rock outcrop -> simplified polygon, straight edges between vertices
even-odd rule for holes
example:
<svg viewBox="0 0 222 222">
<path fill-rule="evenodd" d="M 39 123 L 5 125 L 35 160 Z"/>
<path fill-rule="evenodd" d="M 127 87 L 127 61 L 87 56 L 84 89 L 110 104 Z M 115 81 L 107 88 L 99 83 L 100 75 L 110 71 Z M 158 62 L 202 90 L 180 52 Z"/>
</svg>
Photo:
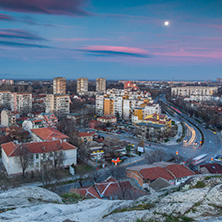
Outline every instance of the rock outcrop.
<svg viewBox="0 0 222 222">
<path fill-rule="evenodd" d="M 178 188 L 167 189 L 151 195 L 144 196 L 134 201 L 116 200 L 100 200 L 94 199 L 81 201 L 76 204 L 64 204 L 59 196 L 49 191 L 39 188 L 21 188 L 0 194 L 0 209 L 6 210 L 0 214 L 0 221 L 24 222 L 35 221 L 71 222 L 98 222 L 102 221 L 107 222 L 136 222 L 139 218 L 142 221 L 201 221 L 207 222 L 222 221 L 222 177 L 213 177 L 195 176 L 184 184 Z"/>
</svg>

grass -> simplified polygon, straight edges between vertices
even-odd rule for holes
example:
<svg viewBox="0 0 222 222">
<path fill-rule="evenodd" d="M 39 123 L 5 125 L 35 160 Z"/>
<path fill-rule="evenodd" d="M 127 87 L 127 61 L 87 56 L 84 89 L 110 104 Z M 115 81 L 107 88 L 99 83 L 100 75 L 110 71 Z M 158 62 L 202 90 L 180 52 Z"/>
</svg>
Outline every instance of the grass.
<svg viewBox="0 0 222 222">
<path fill-rule="evenodd" d="M 82 196 L 75 193 L 64 193 L 66 194 L 62 194 L 61 196 L 64 203 L 77 203 L 79 201 L 86 199 L 86 198 Z"/>
<path fill-rule="evenodd" d="M 222 175 L 214 175 L 210 176 L 206 176 L 205 179 L 206 180 L 208 180 L 212 178 L 222 178 Z"/>
<path fill-rule="evenodd" d="M 191 187 L 194 188 L 203 188 L 207 185 L 203 182 L 205 181 L 198 181 L 195 186 Z"/>
<path fill-rule="evenodd" d="M 89 166 L 83 163 L 79 163 L 79 165 L 78 163 L 75 169 L 76 172 L 74 173 L 79 174 L 84 174 L 88 173 L 88 172 L 93 170 L 92 167 Z"/>
<path fill-rule="evenodd" d="M 167 216 L 165 216 L 165 222 L 190 222 L 194 221 L 194 219 L 189 217 L 183 216 L 177 216 L 179 217 L 175 216 L 169 215 Z"/>
</svg>

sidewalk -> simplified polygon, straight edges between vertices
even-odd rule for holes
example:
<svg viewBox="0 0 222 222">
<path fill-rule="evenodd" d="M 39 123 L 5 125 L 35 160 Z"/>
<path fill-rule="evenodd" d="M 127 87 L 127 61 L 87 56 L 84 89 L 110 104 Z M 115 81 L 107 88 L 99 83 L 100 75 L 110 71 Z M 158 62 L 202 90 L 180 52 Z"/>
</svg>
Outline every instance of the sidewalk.
<svg viewBox="0 0 222 222">
<path fill-rule="evenodd" d="M 130 157 L 126 160 L 125 160 L 123 164 L 119 165 L 122 166 L 127 166 L 134 163 L 141 161 L 145 159 L 145 157 L 141 156 L 137 156 L 135 157 L 131 157 L 130 159 Z"/>
</svg>

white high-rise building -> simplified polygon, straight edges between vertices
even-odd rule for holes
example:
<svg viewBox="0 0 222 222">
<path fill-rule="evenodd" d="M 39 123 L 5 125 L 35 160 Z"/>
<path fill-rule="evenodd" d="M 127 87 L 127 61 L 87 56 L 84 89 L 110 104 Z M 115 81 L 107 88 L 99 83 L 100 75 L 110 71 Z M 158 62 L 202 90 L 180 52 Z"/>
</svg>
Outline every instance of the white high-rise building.
<svg viewBox="0 0 222 222">
<path fill-rule="evenodd" d="M 103 94 L 106 90 L 106 79 L 104 78 L 97 78 L 96 81 L 96 91 L 99 92 L 103 92 Z"/>
<path fill-rule="evenodd" d="M 46 97 L 46 107 L 45 112 L 47 113 L 51 113 L 56 112 L 58 115 L 67 114 L 70 112 L 70 99 L 68 95 L 59 95 L 47 94 Z"/>
<path fill-rule="evenodd" d="M 25 112 L 23 113 L 28 113 L 32 111 L 32 94 L 30 93 L 12 93 L 11 96 L 11 110 L 14 111 L 18 111 L 20 113 Z"/>
<path fill-rule="evenodd" d="M 12 93 L 9 91 L 0 91 L 0 105 L 4 107 L 5 108 L 10 108 L 11 106 L 11 97 Z"/>
<path fill-rule="evenodd" d="M 61 77 L 56 77 L 58 78 L 54 78 L 53 81 L 53 94 L 62 94 L 62 95 L 66 94 L 66 79 Z"/>
<path fill-rule="evenodd" d="M 88 92 L 88 78 L 78 78 L 77 81 L 77 93 L 80 94 L 84 94 Z"/>
<path fill-rule="evenodd" d="M 104 106 L 104 96 L 102 95 L 96 95 L 96 114 L 102 116 L 104 112 L 103 108 Z"/>
</svg>

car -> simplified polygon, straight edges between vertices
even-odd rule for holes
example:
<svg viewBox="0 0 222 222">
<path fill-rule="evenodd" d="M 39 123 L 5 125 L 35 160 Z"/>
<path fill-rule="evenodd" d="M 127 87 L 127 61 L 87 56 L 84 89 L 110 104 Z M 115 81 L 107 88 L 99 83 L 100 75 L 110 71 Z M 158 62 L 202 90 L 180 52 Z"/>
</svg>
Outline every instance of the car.
<svg viewBox="0 0 222 222">
<path fill-rule="evenodd" d="M 215 130 L 213 133 L 214 134 L 216 134 Z"/>
<path fill-rule="evenodd" d="M 182 141 L 185 143 L 187 143 L 187 140 L 185 139 Z"/>
<path fill-rule="evenodd" d="M 198 145 L 198 142 L 194 142 L 194 145 Z"/>
<path fill-rule="evenodd" d="M 215 155 L 214 160 L 215 161 L 222 162 L 222 155 Z"/>
</svg>

